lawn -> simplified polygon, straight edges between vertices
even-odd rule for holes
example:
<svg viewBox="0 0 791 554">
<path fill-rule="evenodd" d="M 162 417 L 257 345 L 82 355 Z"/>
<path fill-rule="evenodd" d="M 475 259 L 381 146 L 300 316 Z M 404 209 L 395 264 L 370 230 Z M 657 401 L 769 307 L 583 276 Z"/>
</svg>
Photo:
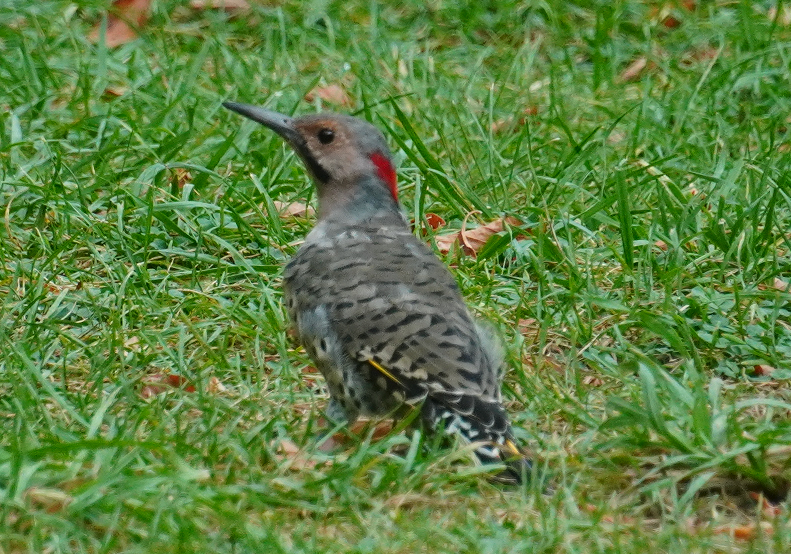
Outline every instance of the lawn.
<svg viewBox="0 0 791 554">
<path fill-rule="evenodd" d="M 791 423 L 791 8 L 766 1 L 511 1 L 493 2 L 257 1 L 247 10 L 200 9 L 172 0 L 155 1 L 137 39 L 115 46 L 89 40 L 92 29 L 109 37 L 105 0 L 2 0 L 0 9 L 0 553 L 199 552 L 708 553 L 791 552 Z M 394 150 L 404 210 L 420 236 L 450 265 L 474 313 L 498 326 L 509 351 L 504 393 L 520 442 L 536 457 L 536 479 L 521 488 L 492 483 L 464 450 L 442 444 L 406 422 L 384 435 L 375 426 L 350 433 L 331 454 L 317 447 L 326 395 L 321 378 L 291 336 L 281 298 L 281 271 L 316 217 L 282 212 L 316 202 L 303 166 L 273 133 L 220 107 L 228 99 L 299 115 L 327 109 L 357 114 L 380 126 Z M 504 219 L 509 221 L 475 253 L 445 237 Z"/>
</svg>

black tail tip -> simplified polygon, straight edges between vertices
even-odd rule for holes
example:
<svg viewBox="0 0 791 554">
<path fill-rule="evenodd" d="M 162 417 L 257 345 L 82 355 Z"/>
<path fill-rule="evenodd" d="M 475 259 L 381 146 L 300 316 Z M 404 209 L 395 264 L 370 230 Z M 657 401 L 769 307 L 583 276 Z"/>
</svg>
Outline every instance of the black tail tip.
<svg viewBox="0 0 791 554">
<path fill-rule="evenodd" d="M 530 482 L 533 471 L 533 464 L 531 460 L 527 458 L 522 457 L 520 458 L 512 458 L 504 461 L 506 469 L 500 472 L 493 477 L 493 481 L 504 484 L 515 485 L 522 485 Z"/>
</svg>

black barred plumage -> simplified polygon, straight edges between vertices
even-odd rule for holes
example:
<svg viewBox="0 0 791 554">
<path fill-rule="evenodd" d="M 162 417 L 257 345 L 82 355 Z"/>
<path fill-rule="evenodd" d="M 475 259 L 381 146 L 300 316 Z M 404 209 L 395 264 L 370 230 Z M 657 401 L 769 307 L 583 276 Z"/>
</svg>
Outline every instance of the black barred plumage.
<svg viewBox="0 0 791 554">
<path fill-rule="evenodd" d="M 378 417 L 393 415 L 410 406 L 420 407 L 423 421 L 431 428 L 455 435 L 475 445 L 475 454 L 482 463 L 505 462 L 507 469 L 500 478 L 519 483 L 531 467 L 516 445 L 500 394 L 503 359 L 500 346 L 493 333 L 472 318 L 450 272 L 430 250 L 412 234 L 399 209 L 390 152 L 382 134 L 366 121 L 336 114 L 322 114 L 292 118 L 250 106 L 229 103 L 225 106 L 273 129 L 286 139 L 304 160 L 316 183 L 319 200 L 319 221 L 284 271 L 285 301 L 299 340 L 326 379 L 331 399 L 326 412 L 331 419 L 352 422 L 361 415 Z"/>
</svg>

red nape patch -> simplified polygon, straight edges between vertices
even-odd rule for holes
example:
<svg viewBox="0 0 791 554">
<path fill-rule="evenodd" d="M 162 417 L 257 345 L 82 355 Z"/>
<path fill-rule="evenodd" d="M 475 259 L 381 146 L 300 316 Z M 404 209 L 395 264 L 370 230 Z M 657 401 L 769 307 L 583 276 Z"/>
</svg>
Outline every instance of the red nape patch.
<svg viewBox="0 0 791 554">
<path fill-rule="evenodd" d="M 398 194 L 396 172 L 394 168 L 386 156 L 376 151 L 370 158 L 376 167 L 379 177 L 388 184 L 391 193 L 396 202 L 398 199 Z"/>
</svg>

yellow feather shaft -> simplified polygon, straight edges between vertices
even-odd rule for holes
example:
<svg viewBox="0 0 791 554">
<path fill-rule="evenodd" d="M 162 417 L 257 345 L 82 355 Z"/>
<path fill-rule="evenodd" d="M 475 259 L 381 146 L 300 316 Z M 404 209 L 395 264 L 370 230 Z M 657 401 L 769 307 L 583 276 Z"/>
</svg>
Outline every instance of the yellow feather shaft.
<svg viewBox="0 0 791 554">
<path fill-rule="evenodd" d="M 387 370 L 379 364 L 372 360 L 368 360 L 369 365 L 370 364 L 379 371 L 387 377 L 399 384 L 402 384 L 398 379 Z"/>
</svg>

